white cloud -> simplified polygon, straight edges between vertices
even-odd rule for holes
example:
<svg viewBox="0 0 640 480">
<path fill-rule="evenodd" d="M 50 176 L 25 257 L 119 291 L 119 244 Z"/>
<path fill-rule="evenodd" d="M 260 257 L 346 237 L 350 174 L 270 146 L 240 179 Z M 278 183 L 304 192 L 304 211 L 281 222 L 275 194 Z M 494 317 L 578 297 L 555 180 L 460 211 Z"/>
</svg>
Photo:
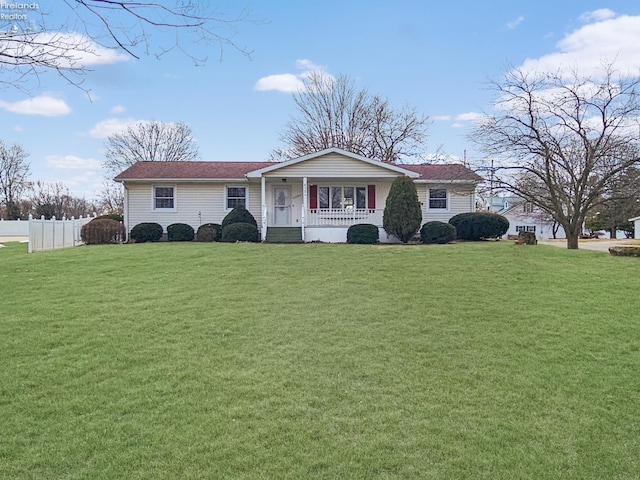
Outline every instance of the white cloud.
<svg viewBox="0 0 640 480">
<path fill-rule="evenodd" d="M 514 20 L 510 21 L 506 24 L 507 28 L 511 30 L 515 29 L 518 25 L 524 21 L 525 17 L 524 16 L 520 16 Z"/>
<path fill-rule="evenodd" d="M 51 168 L 67 170 L 74 170 L 85 169 L 96 170 L 102 168 L 102 163 L 99 161 L 91 158 L 85 159 L 71 155 L 50 155 L 45 157 L 45 163 L 47 167 Z"/>
<path fill-rule="evenodd" d="M 0 107 L 10 112 L 19 114 L 28 115 L 57 116 L 63 116 L 71 113 L 71 109 L 64 100 L 48 95 L 43 95 L 12 103 L 0 100 Z"/>
<path fill-rule="evenodd" d="M 110 113 L 114 114 L 118 114 L 122 113 L 127 110 L 126 109 L 124 106 L 120 105 L 116 105 L 111 109 Z"/>
<path fill-rule="evenodd" d="M 460 114 L 456 116 L 456 121 L 463 122 L 475 122 L 485 118 L 485 115 L 480 113 L 474 112 L 469 112 L 461 114 Z"/>
<path fill-rule="evenodd" d="M 583 13 L 579 18 L 580 21 L 584 23 L 588 23 L 592 21 L 601 21 L 616 17 L 616 13 L 612 10 L 605 8 L 592 11 Z"/>
<path fill-rule="evenodd" d="M 253 88 L 258 91 L 268 91 L 273 90 L 290 93 L 291 92 L 295 92 L 301 90 L 304 86 L 302 79 L 298 76 L 293 74 L 279 74 L 275 75 L 270 75 L 259 79 Z"/>
<path fill-rule="evenodd" d="M 270 75 L 260 78 L 253 87 L 258 91 L 269 91 L 273 90 L 288 93 L 297 92 L 304 88 L 304 79 L 308 77 L 312 72 L 321 72 L 332 78 L 326 71 L 326 67 L 320 66 L 307 59 L 298 59 L 296 62 L 296 68 L 303 71 L 297 74 L 291 73 L 287 73 Z"/>
<path fill-rule="evenodd" d="M 110 118 L 97 123 L 90 131 L 89 135 L 94 138 L 106 138 L 115 133 L 121 132 L 129 126 L 141 122 L 132 118 L 124 119 Z"/>
<path fill-rule="evenodd" d="M 101 46 L 88 37 L 76 32 L 63 33 L 59 32 L 41 32 L 30 37 L 24 42 L 17 42 L 7 45 L 2 52 L 7 59 L 15 58 L 14 63 L 18 65 L 26 62 L 20 59 L 35 57 L 41 62 L 54 64 L 61 68 L 79 68 L 97 65 L 111 64 L 129 59 L 130 58 L 114 49 Z"/>
<path fill-rule="evenodd" d="M 536 59 L 528 59 L 521 65 L 520 70 L 535 72 L 552 72 L 563 71 L 567 73 L 578 69 L 582 75 L 597 75 L 602 72 L 603 62 L 615 62 L 615 68 L 623 74 L 631 73 L 636 74 L 640 61 L 640 16 L 621 16 L 614 18 L 608 18 L 585 25 L 567 35 L 557 43 L 557 51 Z M 606 12 L 600 14 L 601 19 L 606 17 Z"/>
</svg>

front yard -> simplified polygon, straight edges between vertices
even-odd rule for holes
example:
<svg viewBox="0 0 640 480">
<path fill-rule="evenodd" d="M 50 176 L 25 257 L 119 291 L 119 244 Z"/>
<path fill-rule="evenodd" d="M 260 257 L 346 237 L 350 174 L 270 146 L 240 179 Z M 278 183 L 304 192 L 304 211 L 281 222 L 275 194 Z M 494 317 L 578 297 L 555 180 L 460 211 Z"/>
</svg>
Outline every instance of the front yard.
<svg viewBox="0 0 640 480">
<path fill-rule="evenodd" d="M 25 245 L 11 244 L 0 250 L 0 419 L 0 478 L 345 478 L 636 479 L 640 470 L 640 264 L 637 259 L 541 246 L 528 247 L 502 242 L 428 246 L 294 245 L 172 243 L 82 247 L 27 255 Z"/>
</svg>

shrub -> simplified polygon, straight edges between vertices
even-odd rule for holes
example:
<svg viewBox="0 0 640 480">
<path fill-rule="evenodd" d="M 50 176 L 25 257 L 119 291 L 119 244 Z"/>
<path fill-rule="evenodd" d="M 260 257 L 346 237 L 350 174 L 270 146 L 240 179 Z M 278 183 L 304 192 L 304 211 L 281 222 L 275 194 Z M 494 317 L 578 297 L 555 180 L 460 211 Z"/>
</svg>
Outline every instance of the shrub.
<svg viewBox="0 0 640 480">
<path fill-rule="evenodd" d="M 124 240 L 126 232 L 124 225 L 120 222 L 113 219 L 105 218 L 95 218 L 81 227 L 81 238 L 84 243 L 88 245 L 93 244 L 109 244 L 120 243 Z"/>
<path fill-rule="evenodd" d="M 536 233 L 532 232 L 520 231 L 518 234 L 518 244 L 533 245 L 537 245 Z"/>
<path fill-rule="evenodd" d="M 640 246 L 636 245 L 626 245 L 622 246 L 614 246 L 609 248 L 610 255 L 617 256 L 640 257 Z"/>
<path fill-rule="evenodd" d="M 194 229 L 190 225 L 182 223 L 176 223 L 168 226 L 167 229 L 167 237 L 168 241 L 191 241 L 195 238 Z"/>
<path fill-rule="evenodd" d="M 379 240 L 379 231 L 377 226 L 370 224 L 358 224 L 350 227 L 347 232 L 347 243 L 352 244 L 376 244 Z"/>
<path fill-rule="evenodd" d="M 415 235 L 420 227 L 422 220 L 422 212 L 415 185 L 411 178 L 404 176 L 395 178 L 386 201 L 383 217 L 383 228 L 390 235 L 396 236 L 401 242 L 406 243 Z"/>
<path fill-rule="evenodd" d="M 456 230 L 454 226 L 448 223 L 437 221 L 432 221 L 424 224 L 420 230 L 420 238 L 422 243 L 427 244 L 444 244 L 453 241 L 456 236 Z"/>
<path fill-rule="evenodd" d="M 227 226 L 236 223 L 246 223 L 251 224 L 257 228 L 257 222 L 253 216 L 245 207 L 241 206 L 237 206 L 228 213 L 223 220 L 221 225 L 223 229 Z"/>
<path fill-rule="evenodd" d="M 141 223 L 133 227 L 130 234 L 130 238 L 135 242 L 156 242 L 160 240 L 163 233 L 163 229 L 161 225 L 157 223 L 149 222 L 144 222 L 146 223 Z"/>
<path fill-rule="evenodd" d="M 473 212 L 469 213 L 464 213 L 453 216 L 448 222 L 456 228 L 456 238 L 463 240 L 474 241 L 491 238 L 498 238 L 505 234 L 509 227 L 509 223 L 507 219 L 501 215 L 487 212 Z"/>
<path fill-rule="evenodd" d="M 250 223 L 232 223 L 222 228 L 221 239 L 222 242 L 236 242 L 240 241 L 247 242 L 259 242 L 259 235 L 257 227 Z"/>
<path fill-rule="evenodd" d="M 99 219 L 110 219 L 115 220 L 119 222 L 123 222 L 124 218 L 122 214 L 114 213 L 110 214 L 106 214 L 97 216 L 94 220 Z"/>
<path fill-rule="evenodd" d="M 202 242 L 211 242 L 220 241 L 221 236 L 222 226 L 218 224 L 211 223 L 207 223 L 200 226 L 197 231 L 197 241 Z"/>
</svg>

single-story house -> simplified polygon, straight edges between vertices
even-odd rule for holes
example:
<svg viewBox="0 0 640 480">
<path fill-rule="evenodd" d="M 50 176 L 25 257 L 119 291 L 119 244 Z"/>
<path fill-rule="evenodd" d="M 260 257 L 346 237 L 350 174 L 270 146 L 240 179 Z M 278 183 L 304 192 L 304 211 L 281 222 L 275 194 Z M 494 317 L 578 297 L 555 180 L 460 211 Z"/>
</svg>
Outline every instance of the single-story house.
<svg viewBox="0 0 640 480">
<path fill-rule="evenodd" d="M 634 238 L 636 239 L 640 239 L 640 216 L 629 219 L 629 221 L 634 223 Z"/>
<path fill-rule="evenodd" d="M 477 184 L 483 179 L 461 164 L 438 164 L 402 165 L 378 161 L 336 148 L 331 148 L 282 162 L 138 162 L 114 178 L 124 185 L 124 221 L 128 232 L 140 222 L 157 222 L 165 229 L 172 223 L 187 223 L 195 229 L 206 223 L 220 223 L 230 210 L 239 205 L 246 207 L 256 218 L 263 242 L 287 237 L 291 241 L 345 242 L 348 227 L 355 224 L 366 223 L 379 226 L 381 242 L 393 242 L 382 229 L 385 202 L 393 180 L 404 174 L 414 180 L 422 207 L 423 223 L 432 220 L 447 221 L 455 214 L 475 211 Z"/>
</svg>

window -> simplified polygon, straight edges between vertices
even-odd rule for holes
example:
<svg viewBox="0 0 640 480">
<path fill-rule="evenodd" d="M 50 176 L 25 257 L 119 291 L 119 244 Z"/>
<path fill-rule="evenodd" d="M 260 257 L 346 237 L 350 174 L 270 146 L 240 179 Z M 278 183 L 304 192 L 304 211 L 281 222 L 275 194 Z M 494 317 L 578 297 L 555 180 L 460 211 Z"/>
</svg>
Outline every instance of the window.
<svg viewBox="0 0 640 480">
<path fill-rule="evenodd" d="M 520 231 L 527 232 L 536 232 L 536 226 L 526 225 L 528 226 L 516 226 L 516 232 L 522 232 Z"/>
<path fill-rule="evenodd" d="M 230 210 L 238 206 L 241 206 L 246 208 L 247 204 L 246 199 L 246 187 L 226 187 L 226 209 Z"/>
<path fill-rule="evenodd" d="M 533 213 L 533 204 L 530 202 L 525 202 L 523 205 L 523 212 L 526 213 Z"/>
<path fill-rule="evenodd" d="M 175 209 L 175 188 L 172 186 L 154 186 L 154 209 Z"/>
<path fill-rule="evenodd" d="M 429 189 L 429 209 L 447 209 L 447 189 Z"/>
<path fill-rule="evenodd" d="M 318 202 L 318 208 L 323 209 L 344 209 L 348 210 L 359 209 L 363 209 L 367 208 L 367 187 L 363 186 L 330 186 L 320 186 L 317 188 Z"/>
</svg>

